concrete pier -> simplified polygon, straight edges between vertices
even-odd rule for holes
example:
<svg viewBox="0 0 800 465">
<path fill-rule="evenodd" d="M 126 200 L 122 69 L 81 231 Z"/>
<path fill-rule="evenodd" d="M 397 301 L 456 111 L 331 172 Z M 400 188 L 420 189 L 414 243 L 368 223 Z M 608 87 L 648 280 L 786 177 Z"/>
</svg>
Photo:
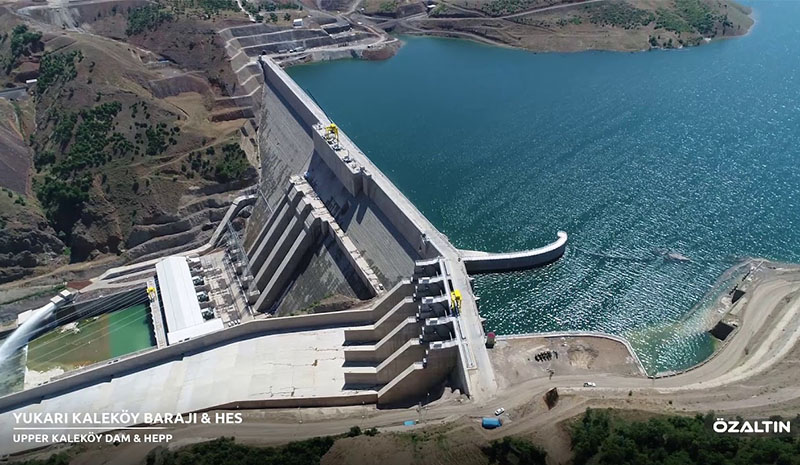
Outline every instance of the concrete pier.
<svg viewBox="0 0 800 465">
<path fill-rule="evenodd" d="M 501 272 L 533 268 L 551 263 L 561 257 L 565 250 L 568 236 L 566 232 L 559 230 L 557 240 L 541 248 L 524 251 L 505 253 L 494 253 L 466 250 L 461 250 L 462 260 L 468 272 L 473 273 Z"/>
</svg>

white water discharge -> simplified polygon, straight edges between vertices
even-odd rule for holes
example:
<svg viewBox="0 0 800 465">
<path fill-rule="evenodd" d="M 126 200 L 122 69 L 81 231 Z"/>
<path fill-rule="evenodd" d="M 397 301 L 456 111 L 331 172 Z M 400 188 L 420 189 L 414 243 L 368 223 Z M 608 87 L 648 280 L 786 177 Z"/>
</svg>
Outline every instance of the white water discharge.
<svg viewBox="0 0 800 465">
<path fill-rule="evenodd" d="M 30 317 L 24 322 L 0 345 L 0 365 L 11 357 L 16 351 L 27 343 L 30 337 L 40 326 L 59 306 L 53 302 L 49 302 L 48 304 L 34 311 Z"/>
</svg>

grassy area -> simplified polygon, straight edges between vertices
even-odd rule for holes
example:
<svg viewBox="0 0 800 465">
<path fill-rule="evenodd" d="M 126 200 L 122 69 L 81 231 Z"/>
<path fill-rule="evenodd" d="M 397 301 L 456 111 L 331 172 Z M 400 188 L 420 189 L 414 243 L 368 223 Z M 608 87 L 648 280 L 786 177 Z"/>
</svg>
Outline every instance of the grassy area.
<svg viewBox="0 0 800 465">
<path fill-rule="evenodd" d="M 12 29 L 10 37 L 7 32 L 0 35 L 0 45 L 8 39 L 10 48 L 10 57 L 0 57 L 0 63 L 4 69 L 6 76 L 15 67 L 20 57 L 24 55 L 30 55 L 33 47 L 40 45 L 40 41 L 42 37 L 41 32 L 29 30 L 28 26 L 23 24 L 19 24 Z"/>
<path fill-rule="evenodd" d="M 660 28 L 680 34 L 683 33 L 696 33 L 705 36 L 713 35 L 717 22 L 727 23 L 727 18 L 715 16 L 709 6 L 699 0 L 675 0 L 674 4 L 675 8 L 671 10 L 661 9 L 657 10 L 658 16 L 656 23 L 656 28 Z"/>
<path fill-rule="evenodd" d="M 245 152 L 237 143 L 226 143 L 218 147 L 212 146 L 200 151 L 191 152 L 188 157 L 188 163 L 181 164 L 181 172 L 190 179 L 197 175 L 210 180 L 214 180 L 223 183 L 240 179 L 250 166 Z"/>
<path fill-rule="evenodd" d="M 655 20 L 655 15 L 653 12 L 637 8 L 627 3 L 611 3 L 594 4 L 584 7 L 591 23 L 603 26 L 621 27 L 627 29 L 648 25 Z"/>
<path fill-rule="evenodd" d="M 173 20 L 173 15 L 160 5 L 149 5 L 132 9 L 128 14 L 127 23 L 126 35 L 136 35 L 148 30 L 152 31 L 157 29 L 163 22 L 169 22 Z"/>
<path fill-rule="evenodd" d="M 517 13 L 525 10 L 529 8 L 534 4 L 534 0 L 494 0 L 492 1 L 481 5 L 481 10 L 485 13 L 491 16 L 500 16 Z"/>
</svg>

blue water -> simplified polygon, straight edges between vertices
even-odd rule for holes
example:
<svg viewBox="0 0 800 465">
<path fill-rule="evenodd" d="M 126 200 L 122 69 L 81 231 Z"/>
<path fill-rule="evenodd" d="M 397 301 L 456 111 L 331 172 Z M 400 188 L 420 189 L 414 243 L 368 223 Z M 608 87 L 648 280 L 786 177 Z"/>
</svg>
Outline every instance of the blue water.
<svg viewBox="0 0 800 465">
<path fill-rule="evenodd" d="M 408 38 L 396 57 L 384 62 L 342 61 L 291 68 L 290 73 L 441 231 L 458 247 L 498 251 L 534 248 L 554 240 L 558 228 L 570 233 L 569 249 L 560 261 L 544 269 L 478 277 L 476 287 L 489 328 L 504 333 L 567 329 L 594 329 L 628 336 L 650 372 L 688 367 L 708 356 L 714 347 L 698 316 L 691 312 L 724 271 L 747 256 L 800 262 L 800 78 L 800 2 L 753 2 L 756 24 L 750 35 L 684 50 L 634 53 L 592 52 L 569 54 L 537 54 L 449 39 Z M 667 250 L 686 255 L 691 262 L 668 261 L 659 253 Z"/>
</svg>

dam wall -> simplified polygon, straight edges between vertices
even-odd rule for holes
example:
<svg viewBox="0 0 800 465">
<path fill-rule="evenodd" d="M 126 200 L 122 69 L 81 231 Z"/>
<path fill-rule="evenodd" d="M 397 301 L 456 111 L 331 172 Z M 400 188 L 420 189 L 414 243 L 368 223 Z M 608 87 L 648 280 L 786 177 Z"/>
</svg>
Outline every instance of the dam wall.
<svg viewBox="0 0 800 465">
<path fill-rule="evenodd" d="M 430 392 L 443 385 L 453 372 L 458 360 L 458 346 L 450 344 L 441 348 L 428 350 L 424 361 L 414 363 L 378 391 L 378 405 L 386 407 L 391 406 L 404 406 L 409 405 L 409 399 L 419 398 L 420 393 Z"/>
<path fill-rule="evenodd" d="M 219 346 L 242 340 L 280 332 L 296 332 L 324 328 L 354 326 L 372 323 L 392 303 L 402 299 L 411 289 L 408 283 L 400 283 L 367 308 L 361 309 L 287 317 L 278 317 L 255 320 L 162 348 L 137 353 L 131 356 L 111 362 L 105 362 L 87 370 L 53 380 L 48 383 L 0 397 L 0 413 L 11 410 L 74 390 L 109 381 L 114 378 L 134 373 L 143 369 L 212 349 Z"/>
<path fill-rule="evenodd" d="M 420 258 L 429 258 L 440 254 L 427 239 L 426 228 L 407 215 L 396 199 L 398 195 L 410 204 L 396 189 L 390 190 L 375 179 L 369 169 L 358 163 L 352 156 L 357 155 L 367 158 L 348 137 L 343 131 L 339 131 L 339 151 L 324 138 L 324 127 L 332 123 L 324 113 L 288 75 L 282 68 L 269 59 L 263 57 L 260 61 L 265 75 L 265 80 L 311 129 L 315 153 L 319 155 L 338 180 L 354 198 L 363 193 L 391 223 L 396 230 L 416 251 Z"/>
</svg>

